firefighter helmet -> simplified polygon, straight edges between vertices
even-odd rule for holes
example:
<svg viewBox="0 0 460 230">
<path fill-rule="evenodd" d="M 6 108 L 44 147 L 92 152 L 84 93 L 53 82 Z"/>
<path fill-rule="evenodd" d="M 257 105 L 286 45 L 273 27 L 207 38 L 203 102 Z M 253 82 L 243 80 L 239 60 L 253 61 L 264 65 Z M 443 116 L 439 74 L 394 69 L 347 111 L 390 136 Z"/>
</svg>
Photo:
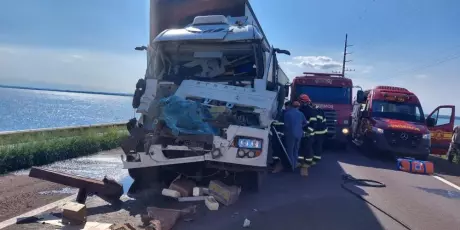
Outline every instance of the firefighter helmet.
<svg viewBox="0 0 460 230">
<path fill-rule="evenodd" d="M 302 102 L 306 103 L 311 102 L 311 100 L 308 95 L 304 94 L 302 94 L 299 96 L 299 100 Z"/>
</svg>

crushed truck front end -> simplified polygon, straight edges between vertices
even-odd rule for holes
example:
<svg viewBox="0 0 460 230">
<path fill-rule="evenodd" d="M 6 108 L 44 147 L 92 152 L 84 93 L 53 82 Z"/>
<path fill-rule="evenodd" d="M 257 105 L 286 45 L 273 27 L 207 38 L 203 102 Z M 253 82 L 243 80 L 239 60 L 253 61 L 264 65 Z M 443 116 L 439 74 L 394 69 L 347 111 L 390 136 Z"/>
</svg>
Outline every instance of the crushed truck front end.
<svg viewBox="0 0 460 230">
<path fill-rule="evenodd" d="M 142 117 L 128 124 L 131 136 L 121 144 L 125 154 L 122 158 L 124 166 L 135 180 L 145 178 L 145 175 L 158 175 L 160 180 L 170 181 L 173 174 L 203 174 L 210 169 L 217 169 L 224 172 L 235 172 L 250 173 L 249 177 L 258 180 L 260 172 L 265 172 L 271 158 L 269 133 L 271 125 L 281 110 L 284 99 L 287 80 L 279 67 L 275 53 L 290 53 L 270 46 L 258 24 L 248 5 L 243 5 L 244 12 L 250 12 L 248 16 L 226 17 L 222 15 L 196 16 L 191 23 L 183 28 L 165 30 L 156 36 L 151 45 L 147 48 L 148 58 L 145 79 L 140 79 L 133 100 L 133 106 Z"/>
<path fill-rule="evenodd" d="M 347 144 L 349 136 L 349 129 L 351 122 L 352 100 L 352 90 L 353 84 L 351 79 L 343 77 L 341 74 L 315 73 L 303 73 L 306 75 L 295 78 L 291 87 L 291 100 L 297 100 L 300 94 L 307 94 L 315 105 L 323 109 L 325 114 L 327 127 L 327 136 L 329 141 L 335 142 L 342 146 Z"/>
</svg>

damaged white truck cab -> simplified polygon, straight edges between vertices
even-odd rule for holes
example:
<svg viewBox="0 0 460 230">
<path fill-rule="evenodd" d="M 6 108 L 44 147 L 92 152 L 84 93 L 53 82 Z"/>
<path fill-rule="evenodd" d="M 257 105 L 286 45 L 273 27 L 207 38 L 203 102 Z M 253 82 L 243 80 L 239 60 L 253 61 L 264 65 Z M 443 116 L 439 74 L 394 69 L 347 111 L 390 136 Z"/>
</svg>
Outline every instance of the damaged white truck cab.
<svg viewBox="0 0 460 230">
<path fill-rule="evenodd" d="M 254 179 L 259 179 L 260 171 L 264 171 L 271 158 L 270 129 L 272 123 L 281 111 L 288 89 L 288 79 L 278 64 L 276 54 L 290 52 L 272 48 L 269 44 L 259 26 L 249 23 L 248 16 L 240 17 L 227 17 L 220 15 L 196 16 L 192 23 L 184 28 L 165 30 L 158 35 L 147 49 L 148 57 L 148 65 L 145 77 L 145 88 L 136 112 L 142 114 L 131 133 L 131 137 L 144 145 L 143 152 L 135 147 L 122 146 L 126 155 L 123 159 L 124 168 L 128 169 L 134 180 L 145 179 L 147 173 L 153 176 L 153 170 L 158 179 L 167 183 L 179 174 L 201 175 L 204 170 L 212 169 L 217 171 L 252 173 Z M 180 124 L 178 120 L 173 127 L 168 127 L 168 118 L 163 117 L 165 103 L 162 99 L 173 97 L 180 103 L 194 101 L 198 103 L 198 110 L 203 108 L 212 115 L 201 121 L 211 126 L 214 133 L 191 133 L 174 131 L 174 127 L 180 130 L 194 128 L 189 124 Z M 142 129 L 143 139 L 135 138 L 136 130 Z"/>
</svg>

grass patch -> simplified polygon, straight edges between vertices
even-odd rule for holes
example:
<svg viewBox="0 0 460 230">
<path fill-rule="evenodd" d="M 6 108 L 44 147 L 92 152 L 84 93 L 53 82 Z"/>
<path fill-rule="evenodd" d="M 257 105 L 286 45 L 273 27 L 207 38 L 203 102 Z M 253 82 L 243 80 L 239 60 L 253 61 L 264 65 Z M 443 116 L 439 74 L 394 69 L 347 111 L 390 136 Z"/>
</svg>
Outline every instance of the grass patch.
<svg viewBox="0 0 460 230">
<path fill-rule="evenodd" d="M 12 138 L 11 137 L 3 138 L 0 144 L 0 174 L 31 167 L 43 165 L 59 161 L 92 154 L 96 153 L 100 151 L 113 149 L 119 147 L 120 140 L 128 135 L 125 127 L 110 127 L 101 129 L 100 128 L 80 130 L 74 130 L 66 132 L 60 131 L 56 136 L 56 132 L 42 133 L 35 133 L 26 137 L 21 135 L 17 135 Z"/>
</svg>

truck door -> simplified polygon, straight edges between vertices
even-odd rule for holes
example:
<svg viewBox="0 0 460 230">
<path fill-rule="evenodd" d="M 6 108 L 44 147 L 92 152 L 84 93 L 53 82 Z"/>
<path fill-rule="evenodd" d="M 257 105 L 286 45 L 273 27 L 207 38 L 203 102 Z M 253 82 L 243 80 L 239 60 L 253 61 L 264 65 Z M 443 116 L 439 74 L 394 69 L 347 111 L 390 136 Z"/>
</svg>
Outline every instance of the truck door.
<svg viewBox="0 0 460 230">
<path fill-rule="evenodd" d="M 352 138 L 354 138 L 356 137 L 356 133 L 358 126 L 360 112 L 361 108 L 361 104 L 360 104 L 356 102 L 353 106 L 352 119 L 352 125 L 351 130 Z"/>
<path fill-rule="evenodd" d="M 434 120 L 434 126 L 428 127 L 430 131 L 431 135 L 431 154 L 440 155 L 444 155 L 447 153 L 451 140 L 454 126 L 455 118 L 455 105 L 444 105 L 436 108 L 428 117 Z"/>
</svg>

